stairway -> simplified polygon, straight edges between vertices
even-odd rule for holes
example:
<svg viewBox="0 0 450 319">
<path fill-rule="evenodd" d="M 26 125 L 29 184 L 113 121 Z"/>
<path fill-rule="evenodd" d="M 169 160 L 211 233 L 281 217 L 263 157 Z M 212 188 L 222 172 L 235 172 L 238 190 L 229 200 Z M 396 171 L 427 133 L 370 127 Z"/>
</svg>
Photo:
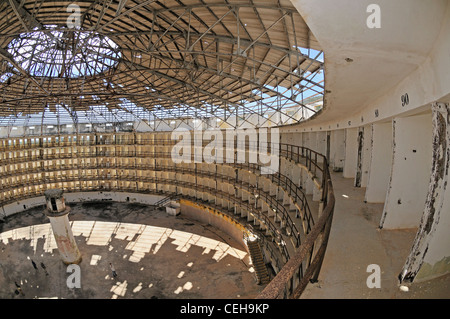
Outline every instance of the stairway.
<svg viewBox="0 0 450 319">
<path fill-rule="evenodd" d="M 269 274 L 263 258 L 262 251 L 258 241 L 256 240 L 252 240 L 254 241 L 247 240 L 249 241 L 246 241 L 248 249 L 255 271 L 258 283 L 259 284 L 267 284 L 270 280 Z"/>
<path fill-rule="evenodd" d="M 176 196 L 174 195 L 170 195 L 166 197 L 165 197 L 162 199 L 153 204 L 156 208 L 161 208 L 167 206 L 170 202 L 171 201 L 176 199 Z"/>
</svg>

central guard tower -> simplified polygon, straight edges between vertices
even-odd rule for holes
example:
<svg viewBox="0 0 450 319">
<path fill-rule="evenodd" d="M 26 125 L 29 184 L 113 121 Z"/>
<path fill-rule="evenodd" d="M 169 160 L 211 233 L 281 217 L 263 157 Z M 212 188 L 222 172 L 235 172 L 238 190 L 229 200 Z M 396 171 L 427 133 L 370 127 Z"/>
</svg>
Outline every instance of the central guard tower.
<svg viewBox="0 0 450 319">
<path fill-rule="evenodd" d="M 62 189 L 51 189 L 44 192 L 46 204 L 45 214 L 50 220 L 55 240 L 63 262 L 66 264 L 77 264 L 81 262 L 82 258 L 73 235 L 70 223 L 69 222 L 68 215 L 70 211 L 70 207 L 66 207 Z"/>
</svg>

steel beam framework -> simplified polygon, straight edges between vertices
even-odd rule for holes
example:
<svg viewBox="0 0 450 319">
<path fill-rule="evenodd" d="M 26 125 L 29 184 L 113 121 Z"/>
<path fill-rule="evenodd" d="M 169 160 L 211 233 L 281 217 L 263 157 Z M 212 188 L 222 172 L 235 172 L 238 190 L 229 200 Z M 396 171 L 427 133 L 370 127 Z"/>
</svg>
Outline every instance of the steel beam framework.
<svg viewBox="0 0 450 319">
<path fill-rule="evenodd" d="M 125 113 L 135 121 L 159 121 L 173 128 L 191 123 L 193 119 L 208 119 L 207 126 L 235 128 L 243 125 L 257 127 L 293 124 L 315 115 L 323 107 L 324 83 L 324 60 L 323 53 L 302 18 L 293 6 L 280 1 L 260 1 L 254 0 L 231 2 L 227 0 L 208 3 L 202 0 L 176 0 L 163 3 L 155 0 L 83 1 L 4 0 L 0 2 L 0 115 L 0 125 L 24 123 L 27 117 L 37 115 L 57 118 L 70 117 L 76 125 L 83 117 L 82 112 L 92 112 L 96 106 L 101 106 L 108 115 L 101 114 L 117 123 L 122 122 Z M 109 38 L 118 46 L 106 48 L 116 53 L 107 57 L 97 54 L 101 48 L 85 48 L 86 58 L 96 58 L 95 65 L 105 66 L 105 57 L 117 59 L 111 67 L 93 75 L 80 73 L 78 77 L 56 76 L 49 73 L 38 76 L 30 72 L 39 50 L 33 47 L 26 69 L 11 48 L 11 43 L 21 37 L 29 38 L 44 34 L 56 34 L 65 36 L 55 40 L 63 47 L 60 57 L 65 68 L 74 63 L 71 59 L 64 60 L 64 51 L 86 42 L 86 38 Z M 70 16 L 67 7 L 72 4 L 80 6 L 80 27 L 68 28 L 66 23 Z"/>
</svg>

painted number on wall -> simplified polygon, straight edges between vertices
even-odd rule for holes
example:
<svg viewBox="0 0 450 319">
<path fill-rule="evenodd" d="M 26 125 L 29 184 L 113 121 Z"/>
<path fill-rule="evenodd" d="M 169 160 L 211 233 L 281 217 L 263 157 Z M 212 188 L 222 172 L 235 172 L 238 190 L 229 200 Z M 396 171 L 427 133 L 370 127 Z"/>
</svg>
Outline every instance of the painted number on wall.
<svg viewBox="0 0 450 319">
<path fill-rule="evenodd" d="M 409 103 L 409 97 L 407 92 L 406 94 L 402 95 L 401 98 L 402 106 L 408 105 Z"/>
</svg>

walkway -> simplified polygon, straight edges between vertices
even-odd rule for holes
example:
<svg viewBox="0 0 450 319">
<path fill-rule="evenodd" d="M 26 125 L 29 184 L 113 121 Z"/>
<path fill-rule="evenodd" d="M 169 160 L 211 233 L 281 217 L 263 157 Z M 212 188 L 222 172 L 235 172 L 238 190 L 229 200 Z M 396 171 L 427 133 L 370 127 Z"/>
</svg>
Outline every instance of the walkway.
<svg viewBox="0 0 450 319">
<path fill-rule="evenodd" d="M 342 173 L 331 173 L 336 199 L 336 203 L 332 227 L 327 250 L 318 283 L 308 285 L 301 298 L 306 299 L 325 299 L 396 298 L 450 298 L 450 275 L 427 282 L 410 284 L 408 292 L 404 292 L 399 289 L 398 276 L 408 255 L 416 233 L 416 229 L 398 230 L 382 230 L 378 228 L 384 204 L 372 204 L 364 203 L 365 188 L 357 188 L 353 186 L 353 179 L 346 179 L 342 177 Z M 379 265 L 381 270 L 381 289 L 367 287 L 366 280 L 374 271 L 367 272 L 367 267 L 372 264 Z"/>
</svg>

